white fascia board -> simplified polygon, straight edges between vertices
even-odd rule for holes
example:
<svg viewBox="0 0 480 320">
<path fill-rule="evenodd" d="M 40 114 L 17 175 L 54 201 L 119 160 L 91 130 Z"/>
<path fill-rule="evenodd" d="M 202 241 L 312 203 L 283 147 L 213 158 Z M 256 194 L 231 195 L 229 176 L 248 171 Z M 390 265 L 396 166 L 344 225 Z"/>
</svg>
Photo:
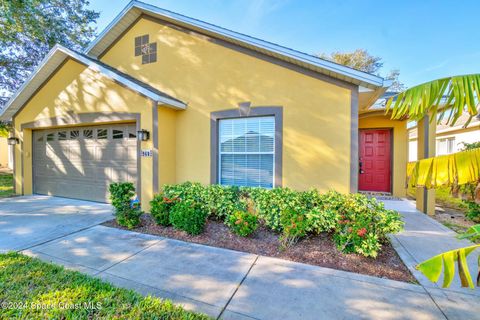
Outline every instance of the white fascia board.
<svg viewBox="0 0 480 320">
<path fill-rule="evenodd" d="M 86 49 L 84 53 L 89 54 L 96 45 L 98 45 L 111 29 L 134 7 L 151 14 L 155 14 L 181 23 L 196 28 L 236 41 L 242 42 L 249 45 L 281 55 L 285 57 L 336 73 L 376 87 L 385 87 L 389 83 L 381 77 L 354 69 L 322 59 L 291 49 L 259 39 L 245 35 L 226 29 L 195 19 L 188 17 L 141 2 L 133 0 L 122 11 L 100 34 Z"/>
<path fill-rule="evenodd" d="M 49 52 L 35 70 L 22 85 L 12 96 L 2 110 L 0 116 L 0 120 L 9 121 L 15 114 L 24 102 L 12 109 L 12 106 L 19 97 L 28 87 L 33 79 L 41 73 L 43 69 L 54 56 L 61 55 L 62 57 L 58 64 L 59 65 L 69 57 L 70 57 L 80 62 L 90 68 L 104 75 L 149 98 L 157 102 L 157 104 L 164 104 L 182 110 L 186 109 L 186 105 L 183 103 L 155 93 L 120 75 L 81 55 L 67 48 L 60 45 L 55 45 Z M 38 87 L 31 89 L 29 94 L 27 91 L 27 95 L 32 95 Z M 43 75 L 46 79 L 50 75 Z"/>
<path fill-rule="evenodd" d="M 181 109 L 185 109 L 186 105 L 185 104 L 167 97 L 159 95 L 116 73 L 96 63 L 85 57 L 80 55 L 75 52 L 68 49 L 69 48 L 62 47 L 60 50 L 71 56 L 82 63 L 86 65 L 90 68 L 130 88 L 151 99 L 155 101 L 159 104 L 164 104 Z"/>
<path fill-rule="evenodd" d="M 48 53 L 32 73 L 27 79 L 14 93 L 9 99 L 0 114 L 0 120 L 5 121 L 10 121 L 14 114 L 8 115 L 7 111 L 9 111 L 11 106 L 13 103 L 25 89 L 29 85 L 33 78 L 37 76 L 40 71 L 53 56 L 57 51 L 60 45 L 55 45 Z"/>
</svg>

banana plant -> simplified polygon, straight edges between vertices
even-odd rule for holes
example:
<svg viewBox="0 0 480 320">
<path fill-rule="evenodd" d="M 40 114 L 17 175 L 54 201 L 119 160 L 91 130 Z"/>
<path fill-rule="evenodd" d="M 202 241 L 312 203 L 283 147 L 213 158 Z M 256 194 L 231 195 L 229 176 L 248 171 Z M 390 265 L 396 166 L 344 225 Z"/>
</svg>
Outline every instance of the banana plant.
<svg viewBox="0 0 480 320">
<path fill-rule="evenodd" d="M 448 114 L 447 124 L 453 125 L 462 114 L 466 112 L 471 116 L 465 124 L 465 128 L 470 123 L 471 119 L 479 113 L 478 106 L 480 98 L 480 74 L 469 74 L 449 77 L 435 80 L 415 86 L 389 98 L 386 103 L 386 112 L 392 111 L 391 119 L 400 119 L 408 116 L 410 120 L 418 121 L 428 114 L 439 114 L 438 122 L 442 121 L 445 115 Z"/>
<path fill-rule="evenodd" d="M 435 256 L 419 264 L 416 268 L 432 282 L 437 282 L 439 279 L 443 268 L 443 283 L 442 287 L 446 288 L 450 286 L 455 274 L 455 263 L 458 265 L 458 272 L 461 282 L 461 286 L 464 287 L 474 288 L 474 284 L 468 266 L 466 258 L 473 252 L 480 247 L 480 244 L 478 244 L 445 252 Z M 468 239 L 473 241 L 479 239 L 480 239 L 480 224 L 471 227 L 463 234 L 458 236 L 459 239 Z M 480 254 L 478 257 L 478 272 L 475 285 L 480 286 Z"/>
</svg>

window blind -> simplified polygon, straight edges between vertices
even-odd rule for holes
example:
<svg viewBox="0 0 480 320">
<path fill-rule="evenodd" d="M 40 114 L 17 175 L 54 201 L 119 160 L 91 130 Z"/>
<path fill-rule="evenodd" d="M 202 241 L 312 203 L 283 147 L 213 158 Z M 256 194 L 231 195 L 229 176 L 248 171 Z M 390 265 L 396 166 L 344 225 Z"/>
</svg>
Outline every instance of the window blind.
<svg viewBox="0 0 480 320">
<path fill-rule="evenodd" d="M 274 169 L 275 147 L 275 121 L 274 117 L 252 117 L 248 118 L 228 119 L 219 120 L 219 183 L 225 185 L 245 186 L 271 188 L 274 188 Z"/>
</svg>

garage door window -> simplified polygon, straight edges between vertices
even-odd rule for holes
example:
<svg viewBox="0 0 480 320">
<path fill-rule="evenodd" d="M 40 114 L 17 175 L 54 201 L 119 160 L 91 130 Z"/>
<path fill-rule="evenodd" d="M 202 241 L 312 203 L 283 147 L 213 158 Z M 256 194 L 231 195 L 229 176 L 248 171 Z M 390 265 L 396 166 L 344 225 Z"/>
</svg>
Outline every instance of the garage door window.
<svg viewBox="0 0 480 320">
<path fill-rule="evenodd" d="M 45 140 L 50 141 L 54 141 L 55 139 L 55 134 L 53 133 L 49 133 L 51 134 L 47 134 L 47 139 Z"/>
<path fill-rule="evenodd" d="M 89 130 L 83 130 L 83 135 L 85 139 L 93 139 L 93 130 L 87 129 Z"/>
<path fill-rule="evenodd" d="M 136 133 L 136 128 L 131 128 L 129 129 L 128 138 L 131 139 L 135 139 L 137 138 Z"/>
<path fill-rule="evenodd" d="M 274 184 L 275 134 L 275 119 L 272 115 L 267 117 L 255 117 L 219 120 L 219 183 L 225 185 L 247 186 L 256 187 L 273 188 Z"/>
<path fill-rule="evenodd" d="M 62 132 L 58 132 L 58 140 L 67 140 L 67 132 L 65 131 L 60 131 Z"/>
<path fill-rule="evenodd" d="M 79 130 L 73 130 L 71 131 L 70 132 L 70 139 L 78 139 L 80 134 L 79 135 Z"/>
<path fill-rule="evenodd" d="M 107 139 L 108 135 L 108 133 L 107 129 L 97 129 L 97 139 Z"/>
<path fill-rule="evenodd" d="M 113 139 L 122 139 L 123 137 L 123 131 L 121 130 L 115 130 L 114 128 L 113 133 Z"/>
</svg>

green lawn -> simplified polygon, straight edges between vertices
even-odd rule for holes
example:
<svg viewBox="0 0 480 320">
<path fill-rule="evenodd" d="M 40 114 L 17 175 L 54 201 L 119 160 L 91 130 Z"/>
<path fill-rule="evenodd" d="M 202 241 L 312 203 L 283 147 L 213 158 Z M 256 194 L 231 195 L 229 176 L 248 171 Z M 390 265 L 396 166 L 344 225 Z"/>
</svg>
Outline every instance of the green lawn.
<svg viewBox="0 0 480 320">
<path fill-rule="evenodd" d="M 206 316 L 189 312 L 180 307 L 173 305 L 170 301 L 152 297 L 144 297 L 134 291 L 118 288 L 100 280 L 74 271 L 67 270 L 62 267 L 17 253 L 0 254 L 0 319 L 14 318 L 31 319 L 148 319 L 210 319 Z"/>
<path fill-rule="evenodd" d="M 10 173 L 0 172 L 0 198 L 4 197 L 8 197 L 13 195 L 13 175 Z"/>
<path fill-rule="evenodd" d="M 450 192 L 450 187 L 441 187 L 435 189 L 436 203 L 441 206 L 463 212 L 465 212 L 465 208 L 462 206 L 462 202 L 461 198 L 457 198 L 452 196 Z M 410 187 L 407 191 L 407 195 L 415 200 L 416 195 L 415 188 Z"/>
<path fill-rule="evenodd" d="M 465 208 L 462 205 L 462 199 L 460 198 L 453 197 L 450 192 L 450 188 L 448 187 L 443 187 L 441 188 L 437 188 L 435 192 L 436 198 L 436 202 L 445 207 L 453 209 L 460 211 L 465 212 Z"/>
</svg>

